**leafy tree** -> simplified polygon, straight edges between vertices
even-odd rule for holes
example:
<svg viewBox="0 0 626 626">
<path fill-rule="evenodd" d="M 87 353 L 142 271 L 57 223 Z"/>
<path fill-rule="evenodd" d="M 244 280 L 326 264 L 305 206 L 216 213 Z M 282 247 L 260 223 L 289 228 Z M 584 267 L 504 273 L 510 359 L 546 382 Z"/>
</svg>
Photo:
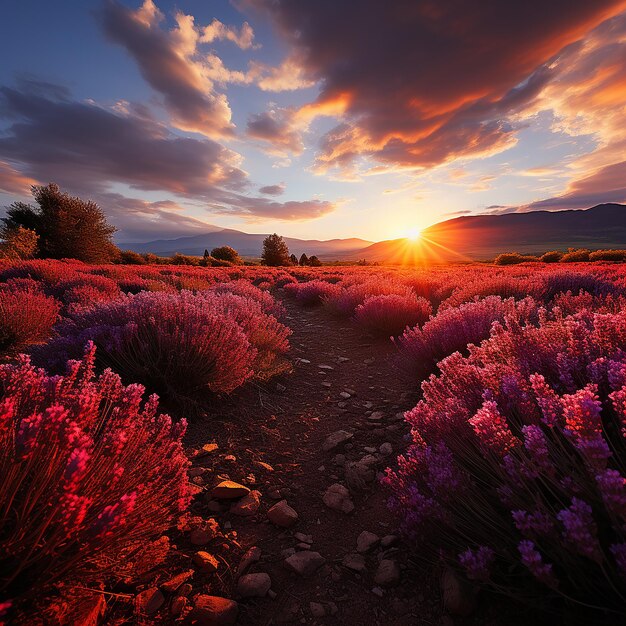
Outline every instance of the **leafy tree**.
<svg viewBox="0 0 626 626">
<path fill-rule="evenodd" d="M 3 218 L 5 226 L 9 230 L 21 227 L 35 231 L 39 238 L 39 254 L 45 258 L 73 258 L 89 263 L 106 263 L 116 258 L 120 254 L 112 241 L 112 236 L 116 229 L 108 223 L 102 209 L 94 201 L 86 201 L 62 192 L 56 184 L 52 183 L 46 186 L 33 186 L 32 191 L 37 207 L 18 202 L 7 208 L 7 217 Z"/>
<path fill-rule="evenodd" d="M 306 254 L 304 253 L 303 253 L 300 258 L 299 263 L 300 266 L 305 266 L 309 265 L 309 260 Z"/>
<path fill-rule="evenodd" d="M 119 262 L 122 264 L 138 265 L 142 265 L 146 264 L 146 260 L 143 256 L 136 252 L 131 250 L 124 250 L 120 251 L 120 255 Z"/>
<path fill-rule="evenodd" d="M 309 265 L 313 267 L 318 267 L 322 265 L 322 263 L 321 262 L 317 256 L 313 255 L 314 256 L 309 257 Z"/>
<path fill-rule="evenodd" d="M 263 263 L 268 266 L 286 266 L 290 265 L 290 261 L 289 250 L 287 245 L 282 237 L 275 233 L 265 238 L 263 242 L 263 250 L 261 258 Z"/>
<path fill-rule="evenodd" d="M 290 256 L 290 261 L 292 265 L 298 265 L 298 260 L 295 254 L 292 253 Z"/>
<path fill-rule="evenodd" d="M 230 262 L 234 264 L 242 264 L 243 262 L 239 254 L 236 250 L 229 246 L 223 246 L 221 247 L 217 247 L 212 250 L 210 255 L 215 259 L 226 261 Z"/>
<path fill-rule="evenodd" d="M 0 238 L 3 240 L 0 244 L 0 258 L 21 259 L 28 259 L 34 257 L 37 252 L 39 237 L 35 231 L 21 226 L 14 228 L 10 228 L 6 227 L 0 229 Z"/>
</svg>

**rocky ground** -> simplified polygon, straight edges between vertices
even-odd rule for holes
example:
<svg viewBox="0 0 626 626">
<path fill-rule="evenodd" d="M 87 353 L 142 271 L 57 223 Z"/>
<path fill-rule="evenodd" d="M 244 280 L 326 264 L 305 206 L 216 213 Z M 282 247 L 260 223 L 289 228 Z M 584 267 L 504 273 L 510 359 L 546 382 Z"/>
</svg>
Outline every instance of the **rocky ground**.
<svg viewBox="0 0 626 626">
<path fill-rule="evenodd" d="M 474 594 L 453 577 L 413 561 L 395 531 L 396 522 L 385 506 L 386 495 L 377 478 L 406 446 L 408 430 L 401 413 L 415 405 L 419 391 L 417 382 L 408 379 L 395 365 L 395 351 L 390 342 L 370 342 L 348 321 L 336 321 L 321 309 L 303 309 L 286 300 L 286 322 L 292 329 L 293 373 L 264 386 L 252 387 L 229 399 L 218 411 L 191 422 L 186 441 L 193 460 L 191 474 L 199 492 L 192 507 L 193 519 L 175 539 L 178 570 L 149 582 L 134 602 L 147 622 L 181 620 L 210 625 L 246 624 L 263 625 L 287 623 L 316 624 L 384 625 L 478 623 L 500 624 L 492 602 L 476 611 Z"/>
</svg>

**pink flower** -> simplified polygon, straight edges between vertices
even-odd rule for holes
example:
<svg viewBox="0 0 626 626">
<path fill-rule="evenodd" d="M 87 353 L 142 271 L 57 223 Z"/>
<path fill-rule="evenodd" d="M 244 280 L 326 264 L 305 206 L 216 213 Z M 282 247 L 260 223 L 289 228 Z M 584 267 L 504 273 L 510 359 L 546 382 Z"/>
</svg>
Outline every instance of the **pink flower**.
<svg viewBox="0 0 626 626">
<path fill-rule="evenodd" d="M 486 401 L 483 405 L 469 421 L 479 439 L 480 444 L 483 449 L 502 457 L 511 449 L 519 445 L 519 441 L 511 432 L 505 419 L 500 413 L 495 402 L 491 401 Z"/>
</svg>

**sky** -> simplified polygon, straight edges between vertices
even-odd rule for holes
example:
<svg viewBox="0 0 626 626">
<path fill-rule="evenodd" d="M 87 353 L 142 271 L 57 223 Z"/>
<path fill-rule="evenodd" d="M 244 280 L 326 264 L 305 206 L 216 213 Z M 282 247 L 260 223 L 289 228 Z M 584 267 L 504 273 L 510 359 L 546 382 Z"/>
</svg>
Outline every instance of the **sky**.
<svg viewBox="0 0 626 626">
<path fill-rule="evenodd" d="M 119 242 L 174 238 L 226 227 L 251 232 L 320 239 L 359 237 L 372 241 L 408 236 L 436 222 L 463 215 L 546 209 L 587 208 L 601 202 L 626 202 L 626 0 L 528 0 L 519 3 L 496 0 L 163 0 L 5 0 L 0 15 L 0 207 L 29 199 L 31 185 L 55 182 L 70 193 L 97 201 L 116 227 Z"/>
</svg>

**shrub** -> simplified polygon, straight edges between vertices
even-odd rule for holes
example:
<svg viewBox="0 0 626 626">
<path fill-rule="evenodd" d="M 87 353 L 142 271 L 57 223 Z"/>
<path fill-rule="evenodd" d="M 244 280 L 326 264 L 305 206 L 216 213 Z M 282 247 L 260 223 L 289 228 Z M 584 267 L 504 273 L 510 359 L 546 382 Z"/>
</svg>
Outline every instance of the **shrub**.
<svg viewBox="0 0 626 626">
<path fill-rule="evenodd" d="M 340 291 L 340 287 L 323 280 L 313 280 L 303 283 L 295 283 L 285 284 L 284 288 L 287 293 L 294 296 L 297 302 L 304 306 L 316 306 L 321 304 L 325 301 L 337 295 Z"/>
<path fill-rule="evenodd" d="M 594 314 L 584 310 L 575 317 L 542 318 L 539 327 L 522 327 L 512 321 L 505 327 L 496 325 L 490 339 L 464 357 L 456 353 L 439 364 L 441 375 L 422 383 L 423 399 L 406 417 L 413 432 L 413 443 L 395 471 L 389 471 L 386 481 L 393 494 L 390 505 L 401 517 L 404 531 L 418 544 L 418 552 L 435 551 L 474 580 L 518 596 L 558 594 L 591 607 L 622 607 L 626 589 L 626 483 L 624 472 L 626 457 L 626 316 L 620 314 Z"/>
<path fill-rule="evenodd" d="M 0 488 L 0 514 L 2 518 L 2 549 L 0 553 L 0 594 L 11 601 L 17 613 L 26 613 L 47 594 L 60 587 L 96 585 L 127 577 L 138 554 L 163 534 L 186 508 L 191 498 L 186 471 L 188 464 L 181 445 L 186 422 L 175 424 L 165 415 L 156 415 L 158 399 L 154 396 L 142 405 L 143 388 L 139 385 L 123 386 L 118 376 L 109 371 L 96 378 L 94 374 L 94 347 L 89 346 L 82 360 L 69 363 L 66 376 L 52 378 L 32 366 L 27 356 L 21 356 L 17 364 L 0 366 L 0 462 L 3 478 Z"/>
<path fill-rule="evenodd" d="M 554 250 L 556 251 L 550 251 L 545 253 L 540 257 L 539 261 L 546 263 L 556 263 L 560 262 L 562 258 L 564 253 Z"/>
<path fill-rule="evenodd" d="M 605 250 L 598 250 L 594 251 L 589 254 L 589 261 L 594 262 L 600 261 L 619 262 L 624 262 L 626 259 L 626 250 L 612 250 L 609 249 Z"/>
<path fill-rule="evenodd" d="M 223 246 L 215 248 L 211 251 L 210 257 L 211 257 L 217 260 L 226 261 L 236 265 L 240 265 L 244 263 L 236 250 L 229 246 Z"/>
<path fill-rule="evenodd" d="M 123 264 L 134 265 L 143 265 L 147 262 L 145 258 L 140 254 L 134 251 L 130 250 L 121 250 L 120 253 L 119 262 Z"/>
<path fill-rule="evenodd" d="M 589 272 L 578 272 L 561 270 L 557 270 L 546 275 L 544 279 L 544 297 L 547 302 L 557 294 L 568 292 L 577 293 L 582 290 L 596 296 L 619 295 L 623 290 L 613 281 L 605 277 Z"/>
<path fill-rule="evenodd" d="M 13 279 L 4 284 L 0 285 L 0 360 L 13 356 L 19 352 L 27 350 L 31 346 L 45 342 L 49 337 L 58 315 L 60 307 L 55 299 L 42 293 L 38 283 L 29 279 Z"/>
<path fill-rule="evenodd" d="M 585 262 L 589 261 L 590 250 L 586 249 L 579 249 L 569 248 L 567 253 L 563 255 L 560 261 L 561 263 L 574 262 Z"/>
<path fill-rule="evenodd" d="M 226 305 L 226 296 L 212 293 L 195 294 L 186 290 L 179 293 L 147 292 L 122 297 L 116 301 L 97 304 L 89 310 L 83 310 L 57 325 L 57 338 L 35 353 L 38 362 L 57 368 L 64 359 L 74 356 L 89 339 L 98 346 L 98 362 L 119 372 L 125 380 L 136 380 L 151 389 L 169 397 L 188 396 L 204 391 L 216 393 L 229 393 L 253 376 L 258 351 L 237 320 L 232 297 Z M 237 297 L 239 306 L 251 312 L 239 315 L 246 320 L 248 330 L 258 324 L 260 330 L 271 324 L 259 305 L 248 299 Z M 276 339 L 276 349 L 279 354 L 284 346 L 281 336 Z M 285 328 L 277 322 L 276 332 Z"/>
<path fill-rule="evenodd" d="M 30 259 L 36 255 L 38 248 L 38 241 L 39 237 L 35 231 L 19 226 L 16 227 L 8 228 L 7 227 L 0 229 L 0 237 L 3 241 L 0 244 L 0 258 L 17 259 Z"/>
<path fill-rule="evenodd" d="M 454 308 L 442 309 L 421 328 L 417 327 L 408 329 L 395 342 L 401 352 L 401 360 L 406 368 L 422 377 L 434 371 L 437 362 L 457 351 L 466 354 L 469 344 L 479 343 L 488 337 L 494 321 L 503 321 L 509 316 L 522 321 L 530 320 L 536 315 L 538 307 L 533 299 L 529 298 L 516 302 L 513 298 L 503 299 L 498 296 L 490 296 L 483 299 L 463 304 Z"/>
<path fill-rule="evenodd" d="M 513 252 L 511 253 L 504 253 L 497 256 L 494 261 L 494 265 L 513 265 L 528 262 L 536 261 L 539 259 L 537 257 L 529 255 L 523 255 L 519 253 Z"/>
<path fill-rule="evenodd" d="M 312 255 L 308 260 L 308 265 L 312 267 L 318 267 L 322 266 L 322 262 L 320 260 L 316 255 Z"/>
<path fill-rule="evenodd" d="M 177 252 L 167 261 L 173 265 L 179 265 L 198 266 L 200 263 L 200 258 L 195 256 L 185 255 Z"/>
<path fill-rule="evenodd" d="M 369 333 L 378 337 L 387 337 L 400 335 L 407 327 L 421 326 L 429 317 L 432 312 L 432 308 L 429 302 L 423 298 L 417 298 L 410 296 L 403 296 L 395 294 L 371 296 L 355 309 L 355 321 Z"/>
</svg>

